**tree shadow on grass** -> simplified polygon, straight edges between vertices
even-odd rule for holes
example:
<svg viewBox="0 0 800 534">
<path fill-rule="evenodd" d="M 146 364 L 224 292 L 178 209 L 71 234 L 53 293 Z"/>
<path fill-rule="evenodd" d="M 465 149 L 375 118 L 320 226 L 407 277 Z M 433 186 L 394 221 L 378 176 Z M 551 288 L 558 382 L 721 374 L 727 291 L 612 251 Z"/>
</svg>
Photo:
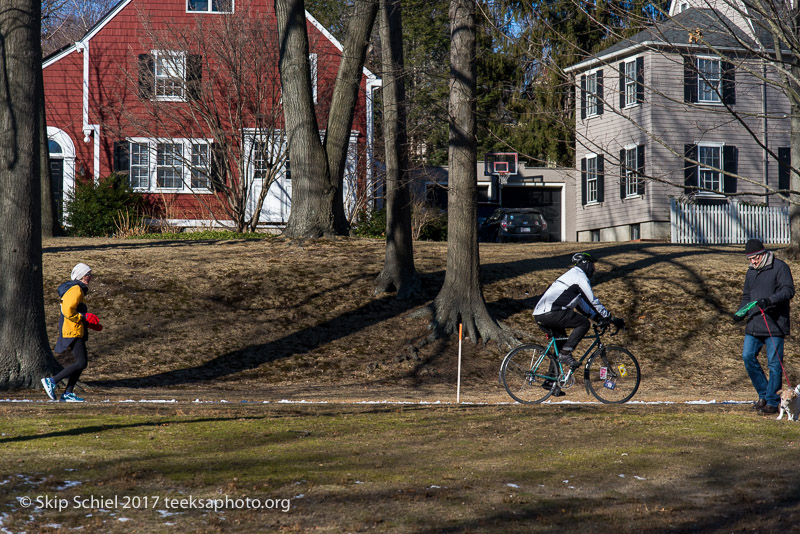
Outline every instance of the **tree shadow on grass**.
<svg viewBox="0 0 800 534">
<path fill-rule="evenodd" d="M 216 357 L 198 366 L 164 372 L 148 376 L 89 382 L 98 386 L 127 388 L 176 386 L 217 379 L 256 368 L 262 365 L 310 351 L 400 315 L 427 301 L 430 295 L 426 295 L 425 299 L 399 300 L 390 295 L 370 301 L 363 306 L 334 318 L 289 334 L 268 343 L 248 346 Z M 709 291 L 704 291 L 706 282 L 700 270 L 686 265 L 691 262 L 678 262 L 696 256 L 725 253 L 719 247 L 695 248 L 687 252 L 684 246 L 673 246 L 681 249 L 665 253 L 662 249 L 674 247 L 663 243 L 635 243 L 591 249 L 607 265 L 616 254 L 634 253 L 647 254 L 644 258 L 600 274 L 594 285 L 598 286 L 619 278 L 631 278 L 632 273 L 662 263 L 669 263 L 686 272 L 708 305 L 722 311 L 723 305 L 712 298 Z M 482 266 L 484 283 L 495 283 L 506 279 L 552 269 L 568 267 L 571 253 L 547 258 L 536 258 Z M 495 303 L 489 303 L 490 312 L 502 317 L 510 309 L 530 308 L 537 296 L 528 296 L 524 299 L 502 299 Z M 443 276 L 442 272 L 422 274 L 424 288 L 431 288 L 431 280 L 437 280 Z M 697 333 L 692 329 L 687 334 L 686 342 Z"/>
</svg>

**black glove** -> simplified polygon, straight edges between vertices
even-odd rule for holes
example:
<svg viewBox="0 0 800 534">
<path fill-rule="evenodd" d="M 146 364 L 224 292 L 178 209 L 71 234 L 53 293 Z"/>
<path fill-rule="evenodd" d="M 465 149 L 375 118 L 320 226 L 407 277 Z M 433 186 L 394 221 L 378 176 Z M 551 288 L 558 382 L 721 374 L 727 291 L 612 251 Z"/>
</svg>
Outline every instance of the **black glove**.
<svg viewBox="0 0 800 534">
<path fill-rule="evenodd" d="M 763 310 L 766 309 L 771 306 L 770 300 L 766 298 L 762 298 L 757 301 L 757 307 Z"/>
<path fill-rule="evenodd" d="M 597 325 L 601 327 L 605 327 L 609 325 L 610 323 L 610 317 L 608 317 L 598 316 L 596 320 Z"/>
<path fill-rule="evenodd" d="M 736 323 L 740 322 L 745 319 L 745 315 L 740 315 L 742 316 L 736 315 L 734 315 L 733 318 L 733 322 Z"/>
<path fill-rule="evenodd" d="M 617 329 L 624 329 L 625 327 L 625 323 L 624 319 L 616 317 L 612 317 L 611 316 L 610 321 Z"/>
</svg>

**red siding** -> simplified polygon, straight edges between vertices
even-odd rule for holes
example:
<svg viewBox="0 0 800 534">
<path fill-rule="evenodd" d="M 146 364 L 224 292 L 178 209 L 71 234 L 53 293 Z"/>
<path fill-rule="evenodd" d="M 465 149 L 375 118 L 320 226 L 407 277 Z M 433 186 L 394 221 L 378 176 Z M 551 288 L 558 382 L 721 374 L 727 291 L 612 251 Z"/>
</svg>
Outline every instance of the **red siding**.
<svg viewBox="0 0 800 534">
<path fill-rule="evenodd" d="M 226 15 L 185 13 L 186 0 L 133 0 L 102 27 L 89 41 L 89 124 L 98 124 L 101 128 L 100 177 L 113 172 L 113 141 L 129 137 L 153 137 L 137 123 L 151 120 L 150 107 L 139 100 L 137 89 L 139 54 L 150 53 L 154 46 L 144 22 L 149 20 L 151 28 L 191 29 L 200 24 L 206 26 L 220 23 Z M 60 128 L 72 136 L 76 149 L 76 168 L 85 167 L 87 176 L 93 175 L 93 142 L 83 143 L 82 104 L 83 54 L 73 51 L 44 69 L 44 77 L 48 125 Z M 340 59 L 340 50 L 309 22 L 308 29 L 311 52 L 318 54 L 318 114 L 320 127 L 325 128 L 329 103 Z M 270 28 L 275 28 L 273 3 L 263 0 L 237 0 L 235 10 L 265 17 Z M 200 215 L 198 201 L 190 194 L 182 194 L 172 203 L 176 211 L 168 216 L 179 218 L 208 218 Z M 359 130 L 359 160 L 363 159 L 363 147 L 366 124 L 365 109 L 365 81 L 363 78 L 353 129 Z M 189 125 L 163 125 L 158 134 L 165 137 L 211 137 L 206 132 L 190 131 Z M 176 102 L 168 104 L 176 109 L 187 104 Z"/>
</svg>

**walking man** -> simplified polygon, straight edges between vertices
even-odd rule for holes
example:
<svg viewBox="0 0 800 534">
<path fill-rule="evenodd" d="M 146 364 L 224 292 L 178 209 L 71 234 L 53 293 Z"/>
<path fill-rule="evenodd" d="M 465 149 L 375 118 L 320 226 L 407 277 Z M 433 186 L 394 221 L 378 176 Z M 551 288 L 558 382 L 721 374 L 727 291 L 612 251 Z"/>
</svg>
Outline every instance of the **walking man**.
<svg viewBox="0 0 800 534">
<path fill-rule="evenodd" d="M 750 239 L 746 244 L 745 252 L 750 264 L 745 279 L 741 304 L 741 308 L 754 301 L 758 303 L 744 316 L 736 320 L 746 319 L 746 324 L 742 355 L 745 368 L 758 395 L 758 399 L 752 406 L 762 415 L 777 414 L 780 399 L 776 392 L 781 389 L 782 379 L 782 365 L 785 336 L 789 335 L 790 325 L 790 301 L 795 293 L 793 279 L 788 265 L 774 256 L 774 252 L 766 250 L 760 239 Z M 769 377 L 767 378 L 758 359 L 759 351 L 766 345 L 767 361 Z"/>
</svg>

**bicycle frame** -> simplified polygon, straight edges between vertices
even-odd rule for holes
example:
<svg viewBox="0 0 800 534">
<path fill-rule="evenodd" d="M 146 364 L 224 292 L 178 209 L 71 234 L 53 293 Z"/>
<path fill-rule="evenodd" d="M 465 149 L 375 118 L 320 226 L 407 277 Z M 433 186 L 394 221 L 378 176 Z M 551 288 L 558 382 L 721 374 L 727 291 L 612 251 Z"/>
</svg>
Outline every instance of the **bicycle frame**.
<svg viewBox="0 0 800 534">
<path fill-rule="evenodd" d="M 552 358 L 555 362 L 559 371 L 559 375 L 564 376 L 567 381 L 574 371 L 569 368 L 568 373 L 564 373 L 564 368 L 559 359 L 559 353 L 556 341 L 569 339 L 566 337 L 555 337 L 548 334 L 549 342 L 543 355 Z M 601 339 L 602 334 L 599 327 L 593 324 L 594 334 L 585 336 L 584 339 L 593 339 L 591 344 L 584 353 L 577 361 L 582 365 L 587 357 L 592 354 L 598 349 L 602 349 L 604 345 Z M 554 377 L 543 375 L 543 377 L 555 381 L 559 377 Z M 551 356 L 551 348 L 555 355 Z"/>
</svg>

